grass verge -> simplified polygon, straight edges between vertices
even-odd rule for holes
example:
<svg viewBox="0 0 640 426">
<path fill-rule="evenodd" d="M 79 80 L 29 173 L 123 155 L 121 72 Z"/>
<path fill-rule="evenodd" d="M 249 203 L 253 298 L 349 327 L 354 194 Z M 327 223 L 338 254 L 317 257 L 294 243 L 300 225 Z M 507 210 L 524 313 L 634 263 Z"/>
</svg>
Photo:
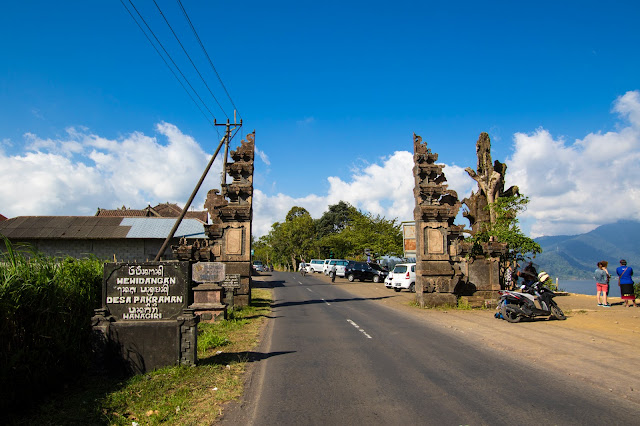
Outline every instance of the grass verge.
<svg viewBox="0 0 640 426">
<path fill-rule="evenodd" d="M 271 291 L 263 289 L 252 289 L 252 306 L 238 309 L 229 314 L 229 319 L 211 324 L 199 324 L 198 363 L 196 367 L 168 367 L 149 373 L 128 378 L 86 377 L 67 389 L 63 389 L 38 408 L 33 414 L 20 419 L 14 419 L 14 424 L 62 425 L 80 424 L 113 425 L 154 425 L 158 424 L 181 425 L 198 425 L 211 424 L 221 415 L 224 404 L 241 396 L 244 384 L 243 377 L 247 363 L 259 358 L 259 354 L 252 351 L 257 345 L 261 329 L 270 310 Z"/>
<path fill-rule="evenodd" d="M 420 308 L 419 303 L 415 300 L 410 301 L 408 304 L 409 306 L 421 309 L 425 309 L 444 311 L 449 311 L 453 310 L 462 311 L 488 311 L 493 309 L 486 306 L 478 307 L 474 307 L 467 301 L 463 299 L 459 299 L 458 304 L 456 305 L 447 304 L 434 306 L 425 306 L 424 308 Z"/>
</svg>

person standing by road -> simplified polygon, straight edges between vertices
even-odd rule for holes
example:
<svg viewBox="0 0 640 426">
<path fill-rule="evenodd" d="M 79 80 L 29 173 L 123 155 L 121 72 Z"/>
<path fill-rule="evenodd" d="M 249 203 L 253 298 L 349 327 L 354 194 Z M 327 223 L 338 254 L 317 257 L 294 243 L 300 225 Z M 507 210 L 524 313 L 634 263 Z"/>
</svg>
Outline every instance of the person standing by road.
<svg viewBox="0 0 640 426">
<path fill-rule="evenodd" d="M 612 306 L 608 302 L 607 298 L 609 285 L 609 275 L 606 269 L 608 262 L 604 261 L 597 262 L 597 268 L 594 273 L 594 277 L 596 281 L 596 286 L 597 290 L 596 297 L 598 306 L 608 307 Z M 601 295 L 602 297 L 602 303 L 601 300 Z"/>
<path fill-rule="evenodd" d="M 506 290 L 511 290 L 514 288 L 513 285 L 513 270 L 512 266 L 510 262 L 508 262 L 508 265 L 504 273 L 504 286 Z"/>
<path fill-rule="evenodd" d="M 620 260 L 620 266 L 616 270 L 618 277 L 619 285 L 621 293 L 621 297 L 624 302 L 626 307 L 636 307 L 635 294 L 634 287 L 634 283 L 632 279 L 633 273 L 633 269 L 627 265 L 626 259 Z"/>
<path fill-rule="evenodd" d="M 331 267 L 330 271 L 331 281 L 334 282 L 335 282 L 335 280 L 337 270 L 335 262 Z"/>
</svg>

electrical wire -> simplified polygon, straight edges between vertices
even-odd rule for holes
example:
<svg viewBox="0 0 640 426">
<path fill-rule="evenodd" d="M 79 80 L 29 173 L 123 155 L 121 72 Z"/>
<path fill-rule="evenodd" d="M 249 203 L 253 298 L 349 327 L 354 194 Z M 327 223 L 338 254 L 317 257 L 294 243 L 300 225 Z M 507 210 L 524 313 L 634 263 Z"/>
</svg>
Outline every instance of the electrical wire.
<svg viewBox="0 0 640 426">
<path fill-rule="evenodd" d="M 192 31 L 204 53 L 210 65 L 217 77 L 229 100 L 233 106 L 235 111 L 237 111 L 240 118 L 242 117 L 238 109 L 233 101 L 222 80 L 207 52 L 190 19 L 181 1 L 182 0 L 177 0 L 178 3 Z"/>
<path fill-rule="evenodd" d="M 151 29 L 131 0 L 129 2 L 140 18 L 154 38 L 159 45 L 185 81 L 209 113 L 215 120 L 215 116 L 204 101 L 193 87 L 182 71 L 180 69 L 171 56 L 164 47 L 153 31 Z"/>
<path fill-rule="evenodd" d="M 218 128 L 214 125 L 209 118 L 180 79 L 164 57 L 144 30 L 135 17 L 126 5 L 123 0 L 120 0 L 122 5 L 134 21 L 138 27 L 161 58 L 167 67 L 196 106 L 202 114 L 205 119 L 216 131 L 219 137 L 220 134 Z M 194 88 L 190 86 L 193 89 Z"/>
<path fill-rule="evenodd" d="M 213 98 L 227 119 L 229 119 L 229 117 L 220 103 L 211 90 L 193 61 L 184 46 L 175 32 L 164 14 L 156 1 L 157 0 L 153 0 L 160 14 L 176 39 L 178 43 L 194 68 L 198 75 Z"/>
</svg>

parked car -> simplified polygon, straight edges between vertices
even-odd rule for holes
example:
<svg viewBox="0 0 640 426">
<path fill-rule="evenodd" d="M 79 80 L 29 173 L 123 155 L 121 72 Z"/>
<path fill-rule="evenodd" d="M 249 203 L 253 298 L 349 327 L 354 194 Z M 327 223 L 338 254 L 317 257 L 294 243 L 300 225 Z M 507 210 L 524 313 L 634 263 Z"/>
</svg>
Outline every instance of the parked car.
<svg viewBox="0 0 640 426">
<path fill-rule="evenodd" d="M 325 270 L 325 275 L 329 275 L 331 269 L 335 264 L 336 268 L 336 276 L 343 277 L 345 276 L 345 268 L 348 263 L 348 261 L 344 259 L 329 259 L 329 263 L 325 264 L 326 269 Z"/>
<path fill-rule="evenodd" d="M 392 272 L 391 270 L 385 279 L 384 283 L 386 288 L 393 288 L 392 280 L 393 278 L 393 270 Z"/>
<path fill-rule="evenodd" d="M 255 261 L 253 261 L 252 268 L 257 272 L 263 272 L 264 270 L 264 266 L 262 262 L 263 261 L 257 260 Z"/>
<path fill-rule="evenodd" d="M 345 268 L 345 276 L 351 283 L 356 279 L 362 281 L 367 280 L 371 280 L 376 283 L 384 281 L 389 272 L 376 263 L 368 262 L 349 261 Z"/>
<path fill-rule="evenodd" d="M 396 264 L 393 270 L 392 286 L 396 292 L 406 289 L 412 292 L 415 292 L 415 284 L 416 276 L 415 272 L 416 264 L 414 263 L 405 263 L 403 264 Z"/>
<path fill-rule="evenodd" d="M 324 260 L 322 259 L 312 259 L 311 261 L 307 263 L 307 266 L 308 272 L 313 272 L 322 273 L 323 271 Z"/>
</svg>

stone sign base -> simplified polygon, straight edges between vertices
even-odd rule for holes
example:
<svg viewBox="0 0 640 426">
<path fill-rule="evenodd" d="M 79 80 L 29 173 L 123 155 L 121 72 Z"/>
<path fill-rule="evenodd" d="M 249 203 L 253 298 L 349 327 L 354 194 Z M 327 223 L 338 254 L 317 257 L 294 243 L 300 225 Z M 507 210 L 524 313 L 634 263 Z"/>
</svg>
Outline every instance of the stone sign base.
<svg viewBox="0 0 640 426">
<path fill-rule="evenodd" d="M 224 289 L 220 285 L 213 283 L 202 283 L 192 288 L 194 296 L 194 303 L 190 307 L 200 319 L 203 322 L 214 322 L 219 320 L 223 320 L 227 318 L 227 305 L 222 303 Z"/>
<path fill-rule="evenodd" d="M 163 321 L 116 321 L 103 309 L 98 309 L 92 319 L 94 334 L 94 351 L 96 367 L 101 370 L 126 374 L 138 374 L 173 365 L 195 365 L 197 361 L 197 328 L 198 318 L 191 309 L 185 309 L 182 315 L 175 320 Z"/>
</svg>

